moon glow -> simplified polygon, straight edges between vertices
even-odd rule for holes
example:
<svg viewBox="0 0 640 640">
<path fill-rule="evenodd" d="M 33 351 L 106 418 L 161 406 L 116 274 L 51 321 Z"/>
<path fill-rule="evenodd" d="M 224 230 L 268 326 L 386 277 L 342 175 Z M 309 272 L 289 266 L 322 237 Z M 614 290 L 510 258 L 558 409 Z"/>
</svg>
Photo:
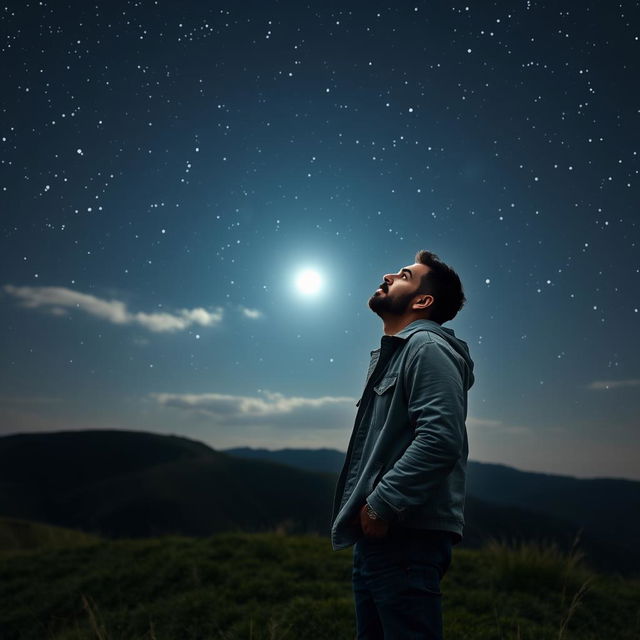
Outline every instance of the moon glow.
<svg viewBox="0 0 640 640">
<path fill-rule="evenodd" d="M 295 282 L 297 290 L 302 294 L 308 296 L 318 293 L 322 285 L 322 279 L 319 273 L 312 269 L 305 269 L 296 276 Z"/>
</svg>

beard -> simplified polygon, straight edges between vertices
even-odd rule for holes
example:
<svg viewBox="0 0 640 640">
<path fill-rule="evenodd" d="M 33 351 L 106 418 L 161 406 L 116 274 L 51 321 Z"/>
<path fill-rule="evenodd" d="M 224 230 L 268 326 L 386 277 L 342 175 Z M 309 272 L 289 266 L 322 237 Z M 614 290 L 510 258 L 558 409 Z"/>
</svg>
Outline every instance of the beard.
<svg viewBox="0 0 640 640">
<path fill-rule="evenodd" d="M 392 297 L 387 293 L 381 294 L 375 293 L 370 298 L 368 302 L 369 308 L 375 313 L 381 317 L 384 315 L 395 315 L 400 316 L 405 313 L 411 301 L 416 293 L 407 294 L 397 297 Z"/>
</svg>

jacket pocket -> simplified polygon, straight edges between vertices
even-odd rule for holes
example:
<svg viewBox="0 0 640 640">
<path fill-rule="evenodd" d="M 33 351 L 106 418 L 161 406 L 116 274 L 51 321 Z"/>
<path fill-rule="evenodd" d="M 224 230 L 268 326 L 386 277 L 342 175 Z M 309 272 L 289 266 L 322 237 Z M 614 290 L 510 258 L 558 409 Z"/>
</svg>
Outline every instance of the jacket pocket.
<svg viewBox="0 0 640 640">
<path fill-rule="evenodd" d="M 397 379 L 397 375 L 392 375 L 394 376 L 390 376 L 384 377 L 375 387 L 374 385 L 374 390 L 378 395 L 382 395 L 396 384 Z"/>
</svg>

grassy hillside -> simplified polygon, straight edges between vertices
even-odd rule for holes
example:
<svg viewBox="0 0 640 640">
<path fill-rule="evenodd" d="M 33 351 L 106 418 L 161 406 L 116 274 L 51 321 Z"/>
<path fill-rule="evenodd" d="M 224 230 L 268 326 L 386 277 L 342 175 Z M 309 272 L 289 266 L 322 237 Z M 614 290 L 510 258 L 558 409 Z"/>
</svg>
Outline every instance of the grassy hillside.
<svg viewBox="0 0 640 640">
<path fill-rule="evenodd" d="M 0 553 L 0 625 L 3 640 L 142 639 L 156 640 L 235 639 L 341 640 L 354 637 L 354 616 L 350 582 L 351 549 L 333 553 L 325 537 L 265 534 L 222 534 L 204 539 L 177 537 L 96 542 L 75 547 Z M 455 549 L 452 566 L 442 583 L 447 640 L 608 640 L 630 640 L 640 638 L 640 582 L 596 575 L 581 566 L 579 555 L 565 555 L 550 547 L 527 546 L 512 550 L 496 543 L 482 550 Z"/>
</svg>

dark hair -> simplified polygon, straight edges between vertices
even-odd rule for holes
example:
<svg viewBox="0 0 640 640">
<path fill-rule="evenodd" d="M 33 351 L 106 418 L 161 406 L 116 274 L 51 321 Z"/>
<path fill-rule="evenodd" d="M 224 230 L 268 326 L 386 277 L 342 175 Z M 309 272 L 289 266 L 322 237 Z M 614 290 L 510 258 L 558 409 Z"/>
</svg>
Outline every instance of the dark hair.
<svg viewBox="0 0 640 640">
<path fill-rule="evenodd" d="M 435 299 L 429 307 L 429 319 L 441 324 L 454 318 L 466 301 L 459 276 L 455 271 L 439 259 L 436 254 L 425 250 L 417 251 L 415 262 L 430 267 L 430 271 L 422 277 L 422 281 L 418 292 L 431 294 Z"/>
</svg>

